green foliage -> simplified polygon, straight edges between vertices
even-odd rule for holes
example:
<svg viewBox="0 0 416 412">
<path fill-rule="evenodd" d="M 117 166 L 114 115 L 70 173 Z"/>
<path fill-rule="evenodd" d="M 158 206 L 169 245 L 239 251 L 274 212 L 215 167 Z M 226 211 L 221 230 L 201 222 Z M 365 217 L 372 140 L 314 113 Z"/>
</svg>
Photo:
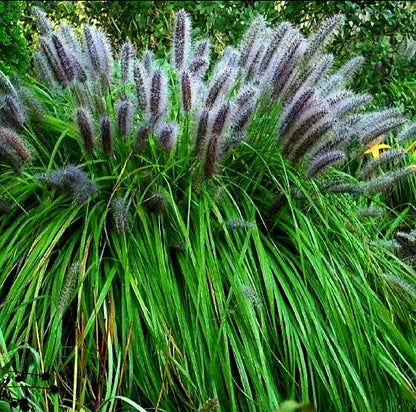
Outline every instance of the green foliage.
<svg viewBox="0 0 416 412">
<path fill-rule="evenodd" d="M 25 73 L 29 64 L 29 55 L 26 41 L 22 34 L 22 30 L 20 22 L 21 15 L 24 7 L 24 1 L 0 1 L 0 70 L 7 73 L 14 71 L 21 73 Z"/>
<path fill-rule="evenodd" d="M 383 248 L 372 245 L 379 229 L 376 219 L 363 223 L 355 211 L 357 201 L 351 196 L 323 194 L 319 185 L 326 179 L 305 179 L 302 162 L 288 162 L 276 144 L 276 126 L 288 102 L 271 100 L 266 91 L 256 106 L 247 137 L 228 155 L 210 179 L 199 176 L 201 159 L 195 158 L 194 137 L 199 112 L 188 112 L 182 103 L 178 72 L 165 60 L 157 61 L 148 75 L 154 100 L 158 90 L 155 73 L 167 73 L 170 97 L 165 115 L 178 124 L 178 143 L 174 151 L 163 151 L 155 128 L 140 151 L 134 133 L 120 133 L 119 98 L 126 100 L 136 95 L 136 85 L 119 73 L 129 65 L 116 60 L 114 76 L 111 70 L 93 70 L 85 58 L 79 60 L 89 72 L 84 76 L 43 84 L 32 78 L 27 86 L 44 109 L 16 126 L 34 157 L 19 174 L 2 164 L 0 179 L 1 195 L 10 202 L 11 210 L 0 219 L 0 284 L 8 286 L 0 290 L 0 367 L 7 365 L 11 379 L 10 390 L 21 397 L 24 393 L 15 380 L 17 371 L 54 370 L 56 381 L 62 383 L 60 395 L 30 389 L 30 403 L 39 410 L 81 409 L 111 411 L 126 407 L 172 411 L 214 409 L 218 404 L 223 411 L 268 411 L 296 407 L 285 399 L 297 399 L 305 408 L 314 405 L 319 410 L 375 410 L 414 409 L 416 396 L 415 307 L 410 291 L 415 289 L 415 273 Z M 113 121 L 114 152 L 85 142 L 91 127 L 98 142 L 102 113 Z M 90 182 L 85 176 L 94 180 L 101 190 L 84 202 L 75 202 L 73 186 L 82 191 Z M 220 96 L 231 104 L 246 73 L 243 67 L 233 88 Z M 278 193 L 287 205 L 272 215 L 269 205 Z M 134 126 L 143 125 L 145 111 L 135 111 Z M 90 109 L 92 115 L 83 117 L 75 126 L 73 114 Z M 80 166 L 85 174 L 75 173 L 71 162 Z M 409 290 L 396 291 L 400 280 Z M 342 173 L 331 171 L 329 181 Z M 299 129 L 292 142 L 303 136 Z"/>
</svg>

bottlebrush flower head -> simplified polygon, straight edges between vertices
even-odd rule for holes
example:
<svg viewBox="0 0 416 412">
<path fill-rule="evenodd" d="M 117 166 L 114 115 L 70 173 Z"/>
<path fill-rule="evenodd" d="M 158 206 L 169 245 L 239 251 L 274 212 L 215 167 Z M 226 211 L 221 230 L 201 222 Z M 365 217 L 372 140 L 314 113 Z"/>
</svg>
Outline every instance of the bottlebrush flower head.
<svg viewBox="0 0 416 412">
<path fill-rule="evenodd" d="M 162 147 L 165 151 L 169 152 L 175 149 L 177 143 L 178 127 L 177 123 L 169 122 L 169 123 L 162 125 L 157 133 L 159 141 Z"/>
<path fill-rule="evenodd" d="M 141 62 L 147 74 L 149 75 L 152 73 L 153 69 L 153 65 L 155 57 L 153 52 L 150 50 L 145 50 L 142 55 Z"/>
<path fill-rule="evenodd" d="M 47 17 L 46 15 L 41 8 L 35 6 L 31 9 L 33 17 L 34 17 L 36 25 L 42 35 L 48 35 L 52 33 L 53 31 L 52 25 L 50 21 Z"/>
<path fill-rule="evenodd" d="M 309 60 L 314 60 L 315 56 L 323 49 L 327 42 L 337 29 L 343 23 L 344 19 L 343 15 L 338 14 L 331 17 L 327 18 L 309 41 L 305 56 Z"/>
<path fill-rule="evenodd" d="M 106 158 L 110 158 L 112 156 L 114 147 L 113 146 L 113 141 L 110 117 L 106 116 L 102 118 L 100 122 L 101 134 L 102 147 Z"/>
<path fill-rule="evenodd" d="M 0 141 L 4 147 L 3 146 L 3 151 L 14 153 L 18 156 L 18 163 L 22 165 L 24 163 L 28 162 L 31 158 L 31 154 L 29 149 L 23 141 L 16 132 L 8 128 L 0 127 Z"/>
<path fill-rule="evenodd" d="M 209 61 L 211 48 L 211 43 L 209 39 L 200 39 L 195 45 L 193 51 L 192 56 L 194 59 L 201 58 L 205 60 Z"/>
<path fill-rule="evenodd" d="M 10 95 L 6 95 L 0 99 L 0 121 L 5 122 L 8 126 L 17 130 L 21 129 L 27 119 L 26 113 L 17 97 Z"/>
<path fill-rule="evenodd" d="M 34 176 L 40 181 L 70 196 L 75 204 L 81 204 L 86 201 L 90 197 L 96 195 L 98 192 L 98 188 L 97 184 L 88 178 L 87 174 L 78 167 L 73 165 L 69 165 L 60 169 L 38 174 Z"/>
<path fill-rule="evenodd" d="M 138 152 L 142 152 L 145 150 L 151 131 L 151 126 L 149 122 L 145 122 L 140 125 L 139 126 L 136 133 L 136 148 Z"/>
<path fill-rule="evenodd" d="M 56 34 L 53 34 L 52 37 L 53 44 L 55 48 L 57 57 L 58 57 L 61 66 L 65 74 L 65 76 L 68 82 L 72 81 L 76 77 L 77 71 L 77 67 L 75 63 L 74 58 L 67 49 L 66 46 Z"/>
<path fill-rule="evenodd" d="M 148 102 L 149 98 L 148 93 L 148 86 L 147 75 L 145 67 L 140 62 L 135 62 L 133 70 L 134 80 L 136 87 L 137 106 L 140 111 L 146 112 L 148 109 Z"/>
<path fill-rule="evenodd" d="M 342 162 L 346 160 L 346 156 L 343 152 L 338 150 L 329 151 L 320 155 L 312 160 L 309 164 L 307 174 L 309 178 L 312 178 L 321 175 L 329 167 Z"/>
<path fill-rule="evenodd" d="M 44 55 L 52 73 L 53 73 L 55 81 L 62 87 L 66 87 L 68 83 L 68 79 L 55 49 L 55 47 L 51 39 L 41 36 L 40 40 L 42 51 Z"/>
<path fill-rule="evenodd" d="M 213 119 L 211 133 L 212 131 L 212 135 L 215 135 L 219 137 L 221 136 L 228 122 L 231 110 L 231 106 L 229 102 L 224 102 L 218 109 Z"/>
<path fill-rule="evenodd" d="M 265 20 L 263 16 L 259 16 L 254 19 L 249 28 L 246 32 L 241 43 L 240 48 L 240 54 L 238 64 L 241 67 L 248 67 L 252 62 L 263 40 L 264 40 L 263 36 L 266 27 Z"/>
<path fill-rule="evenodd" d="M 183 71 L 181 77 L 181 99 L 182 107 L 185 112 L 189 112 L 192 108 L 193 91 L 192 86 L 192 82 L 190 73 L 186 71 Z"/>
<path fill-rule="evenodd" d="M 65 275 L 57 303 L 57 307 L 58 313 L 62 316 L 66 311 L 69 307 L 74 296 L 73 296 L 77 288 L 81 271 L 80 263 L 74 262 L 68 269 Z"/>
<path fill-rule="evenodd" d="M 131 231 L 131 223 L 132 218 L 129 210 L 130 208 L 130 202 L 125 199 L 126 198 L 120 197 L 116 197 L 112 199 L 110 206 L 112 222 L 113 222 L 113 226 L 117 233 L 123 233 Z"/>
<path fill-rule="evenodd" d="M 206 107 L 210 109 L 215 105 L 218 101 L 222 97 L 228 92 L 230 85 L 234 77 L 235 72 L 230 68 L 226 68 L 226 69 L 219 74 L 219 75 L 214 77 L 211 83 L 205 103 Z"/>
<path fill-rule="evenodd" d="M 85 149 L 87 153 L 91 153 L 93 151 L 95 144 L 94 134 L 94 130 L 92 118 L 90 112 L 83 108 L 78 108 L 75 113 L 76 121 L 77 127 L 78 125 L 79 132 L 83 141 Z"/>
<path fill-rule="evenodd" d="M 126 84 L 129 80 L 132 66 L 132 62 L 134 55 L 134 46 L 129 42 L 123 44 L 120 52 L 121 74 L 121 80 L 123 84 Z"/>
<path fill-rule="evenodd" d="M 17 93 L 15 88 L 9 78 L 0 70 L 0 93 L 7 95 L 10 95 L 16 97 Z"/>
<path fill-rule="evenodd" d="M 130 131 L 132 127 L 133 121 L 133 114 L 134 108 L 132 103 L 128 100 L 122 100 L 117 106 L 118 129 L 120 136 L 126 136 Z"/>
<path fill-rule="evenodd" d="M 175 68 L 179 72 L 183 69 L 189 57 L 191 45 L 191 20 L 187 12 L 182 9 L 177 12 L 174 19 L 173 38 L 172 59 L 172 63 Z"/>
<path fill-rule="evenodd" d="M 207 139 L 207 135 L 209 123 L 209 119 L 210 111 L 205 108 L 200 114 L 196 133 L 195 144 L 195 148 L 194 150 L 195 156 L 199 156 L 203 153 L 205 145 Z"/>
<path fill-rule="evenodd" d="M 161 68 L 156 68 L 153 73 L 151 81 L 150 91 L 149 106 L 150 115 L 152 116 L 152 120 L 155 122 L 159 120 L 166 110 L 168 97 L 167 83 L 167 77 L 165 71 Z"/>
</svg>

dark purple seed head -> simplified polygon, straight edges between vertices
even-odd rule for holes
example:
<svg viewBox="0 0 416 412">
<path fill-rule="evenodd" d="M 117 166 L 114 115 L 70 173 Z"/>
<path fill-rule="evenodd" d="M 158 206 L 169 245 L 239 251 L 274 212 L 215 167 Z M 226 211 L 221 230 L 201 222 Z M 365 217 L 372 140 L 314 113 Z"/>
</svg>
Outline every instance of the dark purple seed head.
<svg viewBox="0 0 416 412">
<path fill-rule="evenodd" d="M 192 94 L 193 94 L 191 78 L 189 72 L 182 72 L 181 81 L 181 87 L 182 105 L 183 109 L 185 112 L 189 112 L 191 110 L 192 106 Z"/>
<path fill-rule="evenodd" d="M 2 127 L 0 127 L 0 142 L 7 146 L 9 148 L 13 150 L 20 157 L 22 162 L 27 162 L 31 159 L 31 154 L 27 146 L 22 140 L 17 133 L 10 129 Z"/>
<path fill-rule="evenodd" d="M 10 165 L 15 172 L 18 173 L 20 172 L 23 165 L 23 163 L 22 158 L 18 155 L 16 151 L 11 148 L 8 144 L 4 143 L 0 140 L 0 162 L 4 162 Z"/>
<path fill-rule="evenodd" d="M 93 151 L 95 143 L 94 140 L 94 132 L 92 119 L 90 113 L 86 110 L 82 108 L 78 108 L 76 111 L 76 123 L 78 127 L 81 136 L 84 143 L 85 149 L 87 153 L 91 153 Z"/>
<path fill-rule="evenodd" d="M 112 156 L 113 150 L 113 141 L 111 128 L 111 124 L 110 120 L 108 116 L 106 116 L 101 119 L 100 125 L 101 129 L 101 137 L 103 150 L 106 157 L 106 158 L 110 158 Z"/>
<path fill-rule="evenodd" d="M 43 82 L 46 86 L 56 86 L 56 79 L 52 69 L 44 52 L 35 51 L 33 54 L 33 67 L 36 77 Z"/>
<path fill-rule="evenodd" d="M 204 175 L 206 180 L 210 179 L 217 173 L 218 169 L 218 164 L 221 156 L 220 155 L 219 137 L 216 135 L 212 135 L 208 143 L 207 148 L 205 159 L 204 170 Z"/>
<path fill-rule="evenodd" d="M 254 104 L 247 104 L 243 106 L 242 106 L 235 114 L 232 121 L 233 125 L 233 129 L 236 134 L 240 134 L 245 131 L 245 130 L 251 119 L 254 112 Z"/>
<path fill-rule="evenodd" d="M 151 116 L 155 119 L 160 118 L 161 114 L 165 111 L 167 98 L 167 78 L 165 73 L 160 67 L 154 70 L 151 81 L 150 96 L 150 102 L 149 106 Z"/>
<path fill-rule="evenodd" d="M 125 101 L 120 102 L 117 108 L 118 122 L 118 128 L 120 136 L 126 136 L 130 132 L 133 122 L 133 107 L 132 103 L 128 100 L 123 100 Z"/>
<path fill-rule="evenodd" d="M 87 53 L 90 63 L 95 72 L 100 72 L 102 68 L 102 65 L 100 61 L 100 57 L 98 53 L 97 46 L 94 36 L 93 32 L 93 28 L 85 24 L 83 34 L 84 32 L 84 39 Z"/>
<path fill-rule="evenodd" d="M 177 124 L 173 123 L 167 123 L 161 127 L 158 133 L 159 141 L 161 145 L 165 151 L 169 152 L 175 149 L 177 142 L 178 128 Z"/>
<path fill-rule="evenodd" d="M 207 98 L 205 103 L 207 108 L 211 109 L 221 97 L 224 97 L 228 90 L 227 86 L 230 82 L 232 80 L 233 70 L 229 68 L 227 68 L 218 75 L 216 77 L 213 81 L 209 89 Z"/>
<path fill-rule="evenodd" d="M 75 63 L 73 57 L 67 49 L 67 47 L 56 34 L 52 34 L 52 39 L 55 49 L 57 55 L 61 66 L 64 71 L 66 79 L 70 81 L 74 80 L 76 73 Z"/>
<path fill-rule="evenodd" d="M 230 113 L 230 109 L 231 107 L 229 102 L 224 102 L 219 108 L 214 118 L 212 126 L 212 134 L 217 136 L 221 136 L 226 126 Z"/>
<path fill-rule="evenodd" d="M 46 59 L 55 79 L 62 87 L 66 87 L 68 82 L 65 71 L 61 64 L 61 63 L 54 46 L 51 40 L 41 36 L 40 41 L 43 53 L 46 57 Z"/>
<path fill-rule="evenodd" d="M 189 63 L 187 67 L 187 71 L 194 77 L 202 77 L 208 67 L 208 62 L 206 59 L 202 58 L 193 58 Z"/>
<path fill-rule="evenodd" d="M 151 190 L 150 196 L 149 196 L 145 202 L 145 204 L 149 212 L 157 214 L 163 214 L 167 212 L 168 208 L 168 201 L 165 195 L 162 193 L 156 190 Z"/>
<path fill-rule="evenodd" d="M 78 79 L 81 83 L 85 83 L 88 79 L 87 73 L 78 61 L 74 61 L 76 75 L 77 81 Z"/>
<path fill-rule="evenodd" d="M 152 73 L 153 67 L 154 57 L 154 53 L 150 50 L 145 50 L 143 53 L 142 58 L 141 60 L 144 68 L 147 73 L 147 75 L 150 75 Z"/>
<path fill-rule="evenodd" d="M 209 119 L 209 115 L 210 113 L 208 109 L 203 109 L 200 115 L 196 134 L 195 143 L 195 156 L 201 156 L 204 150 L 205 144 L 207 137 L 208 125 Z"/>
<path fill-rule="evenodd" d="M 191 21 L 189 16 L 187 12 L 182 9 L 177 12 L 174 19 L 173 38 L 172 63 L 179 73 L 183 68 L 189 56 L 191 41 Z"/>
<path fill-rule="evenodd" d="M 26 121 L 27 117 L 25 112 L 19 100 L 15 97 L 11 95 L 6 95 L 4 98 L 4 102 L 3 107 L 1 111 L 1 116 L 6 123 L 11 127 L 16 129 L 20 129 Z"/>
<path fill-rule="evenodd" d="M 13 85 L 9 78 L 0 70 L 0 91 L 2 94 L 9 95 L 16 97 L 17 97 L 17 93 L 14 86 Z"/>
<path fill-rule="evenodd" d="M 193 53 L 193 58 L 196 59 L 201 58 L 209 62 L 211 44 L 209 39 L 201 39 L 195 46 Z"/>
<path fill-rule="evenodd" d="M 47 172 L 36 175 L 36 178 L 42 182 L 70 196 L 74 203 L 80 204 L 87 200 L 90 197 L 98 193 L 98 188 L 97 184 L 88 178 L 87 174 L 78 167 L 73 165 L 69 165 L 60 169 Z"/>
<path fill-rule="evenodd" d="M 335 151 L 326 152 L 315 158 L 309 163 L 307 174 L 309 178 L 313 178 L 321 175 L 324 171 L 330 167 L 340 163 L 346 160 L 346 155 L 342 151 L 334 150 Z"/>
</svg>

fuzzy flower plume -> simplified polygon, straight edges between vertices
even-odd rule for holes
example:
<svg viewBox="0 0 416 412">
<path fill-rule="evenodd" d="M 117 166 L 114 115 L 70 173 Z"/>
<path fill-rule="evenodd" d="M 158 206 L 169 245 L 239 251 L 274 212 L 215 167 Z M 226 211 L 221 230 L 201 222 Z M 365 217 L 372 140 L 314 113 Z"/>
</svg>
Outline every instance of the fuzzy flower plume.
<svg viewBox="0 0 416 412">
<path fill-rule="evenodd" d="M 62 316 L 66 311 L 69 307 L 73 298 L 78 285 L 81 268 L 78 262 L 74 262 L 68 269 L 65 275 L 59 296 L 57 304 L 58 313 Z"/>
<path fill-rule="evenodd" d="M 308 172 L 307 171 L 308 177 L 315 177 L 321 174 L 329 167 L 335 164 L 341 163 L 346 160 L 346 155 L 342 152 L 338 150 L 335 150 L 331 152 L 327 152 L 314 159 L 309 163 Z"/>
<path fill-rule="evenodd" d="M 34 6 L 36 7 L 32 7 L 32 14 L 35 20 L 36 25 L 42 35 L 48 35 L 52 33 L 53 31 L 52 25 L 50 21 L 47 17 L 43 10 L 38 7 Z"/>
<path fill-rule="evenodd" d="M 151 81 L 150 91 L 149 106 L 150 114 L 154 122 L 160 119 L 166 109 L 168 89 L 167 91 L 167 77 L 165 72 L 162 68 L 158 68 L 154 70 Z"/>
<path fill-rule="evenodd" d="M 169 122 L 168 124 L 162 125 L 158 133 L 159 141 L 162 147 L 165 151 L 169 152 L 175 149 L 177 143 L 178 125 L 172 122 Z"/>
<path fill-rule="evenodd" d="M 67 195 L 72 199 L 75 204 L 82 204 L 90 197 L 96 195 L 98 192 L 98 187 L 96 183 L 89 179 L 86 173 L 76 166 L 70 165 L 60 169 L 38 174 L 36 176 L 38 180 Z"/>
<path fill-rule="evenodd" d="M 191 110 L 192 106 L 192 85 L 191 76 L 189 72 L 184 71 L 181 76 L 181 92 L 182 100 L 181 98 L 182 107 L 185 112 L 189 112 Z"/>
<path fill-rule="evenodd" d="M 151 131 L 151 125 L 147 123 L 144 123 L 140 125 L 139 126 L 136 133 L 136 147 L 138 152 L 142 152 L 145 150 Z"/>
<path fill-rule="evenodd" d="M 110 158 L 112 156 L 114 148 L 113 145 L 113 141 L 110 117 L 106 116 L 101 119 L 100 125 L 101 129 L 101 135 L 102 147 L 106 158 Z"/>
<path fill-rule="evenodd" d="M 136 86 L 137 106 L 140 111 L 147 111 L 148 107 L 148 92 L 147 75 L 145 67 L 141 63 L 136 62 L 133 68 L 133 73 L 134 81 Z"/>
<path fill-rule="evenodd" d="M 310 60 L 314 60 L 314 59 L 324 47 L 330 38 L 343 22 L 345 18 L 341 15 L 335 15 L 325 20 L 321 26 L 313 36 L 309 42 L 305 55 L 306 58 Z"/>
<path fill-rule="evenodd" d="M 29 149 L 20 137 L 16 132 L 8 128 L 0 127 L 0 160 L 4 161 L 10 165 L 16 172 L 20 171 L 23 164 L 28 162 L 31 158 L 31 154 Z"/>
<path fill-rule="evenodd" d="M 2 104 L 2 108 L 0 110 L 0 120 L 5 123 L 12 128 L 18 130 L 22 128 L 27 119 L 26 113 L 21 103 L 16 96 L 10 95 L 6 95 L 0 99 L 0 104 Z"/>
<path fill-rule="evenodd" d="M 117 108 L 118 124 L 118 128 L 120 136 L 126 136 L 130 131 L 132 127 L 133 121 L 133 104 L 128 100 L 123 100 L 118 104 Z"/>
<path fill-rule="evenodd" d="M 204 109 L 201 113 L 199 119 L 196 133 L 195 142 L 195 147 L 194 152 L 196 156 L 200 156 L 203 152 L 205 145 L 207 137 L 207 134 L 209 122 L 209 115 L 210 113 L 208 109 Z"/>
<path fill-rule="evenodd" d="M 149 74 L 152 72 L 154 60 L 155 58 L 154 53 L 150 50 L 145 50 L 142 55 L 142 57 L 141 62 L 147 74 Z"/>
<path fill-rule="evenodd" d="M 121 80 L 123 84 L 126 84 L 129 80 L 131 72 L 133 56 L 134 56 L 134 49 L 133 45 L 129 42 L 123 44 L 120 52 L 121 74 Z"/>
<path fill-rule="evenodd" d="M 53 34 L 52 37 L 53 44 L 58 58 L 63 71 L 68 82 L 72 81 L 76 77 L 77 71 L 77 67 L 73 58 L 68 52 L 66 46 L 59 37 L 55 34 Z"/>
<path fill-rule="evenodd" d="M 45 60 L 49 66 L 49 70 L 53 73 L 54 79 L 61 87 L 66 87 L 68 84 L 68 79 L 60 61 L 53 43 L 51 39 L 42 36 L 40 39 L 41 46 L 43 55 L 45 56 Z"/>
<path fill-rule="evenodd" d="M 191 45 L 191 21 L 189 16 L 187 12 L 183 9 L 178 11 L 175 15 L 174 21 L 173 36 L 172 59 L 172 63 L 175 68 L 179 72 L 183 69 L 189 57 Z"/>
<path fill-rule="evenodd" d="M 83 141 L 85 149 L 87 153 L 91 153 L 93 150 L 95 145 L 94 136 L 94 129 L 91 114 L 86 109 L 82 108 L 78 108 L 75 113 L 76 121 L 77 127 L 78 125 L 79 132 Z"/>
<path fill-rule="evenodd" d="M 122 197 L 117 197 L 112 200 L 110 206 L 111 211 L 111 215 L 113 226 L 117 233 L 124 233 L 130 231 L 131 227 L 131 215 L 129 210 L 130 206 L 130 202 Z"/>
<path fill-rule="evenodd" d="M 223 71 L 217 76 L 213 80 L 210 86 L 208 94 L 205 103 L 207 108 L 212 108 L 218 101 L 222 97 L 228 92 L 230 84 L 233 79 L 234 71 L 229 68 Z"/>
</svg>

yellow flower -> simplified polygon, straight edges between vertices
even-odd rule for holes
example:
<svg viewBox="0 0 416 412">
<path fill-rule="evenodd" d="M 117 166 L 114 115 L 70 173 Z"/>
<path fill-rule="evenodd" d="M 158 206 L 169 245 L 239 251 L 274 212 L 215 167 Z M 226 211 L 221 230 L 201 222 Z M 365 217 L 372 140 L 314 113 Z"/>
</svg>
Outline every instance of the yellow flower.
<svg viewBox="0 0 416 412">
<path fill-rule="evenodd" d="M 380 154 L 381 150 L 385 149 L 389 149 L 392 148 L 388 145 L 383 143 L 378 143 L 371 147 L 366 151 L 365 150 L 364 154 L 372 154 L 374 159 L 378 159 L 380 156 Z"/>
</svg>

